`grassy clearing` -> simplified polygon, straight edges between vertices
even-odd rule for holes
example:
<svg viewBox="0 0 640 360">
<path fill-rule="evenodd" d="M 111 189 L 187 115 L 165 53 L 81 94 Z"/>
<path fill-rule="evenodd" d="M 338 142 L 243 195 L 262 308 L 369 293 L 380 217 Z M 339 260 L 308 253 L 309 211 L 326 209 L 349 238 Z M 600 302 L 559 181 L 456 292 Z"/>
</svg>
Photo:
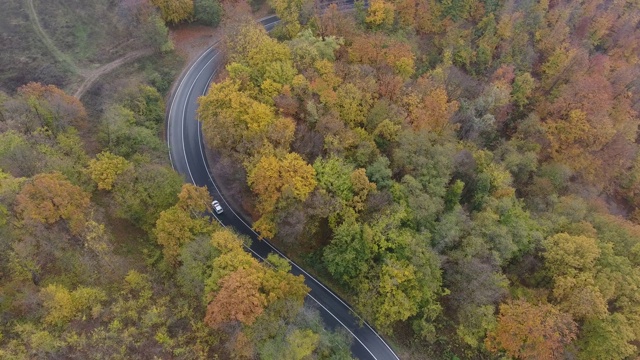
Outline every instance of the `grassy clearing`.
<svg viewBox="0 0 640 360">
<path fill-rule="evenodd" d="M 54 84 L 65 89 L 70 84 L 79 81 L 80 77 L 68 70 L 68 66 L 52 56 L 50 51 L 38 35 L 33 26 L 26 8 L 26 1 L 12 1 L 3 3 L 3 18 L 8 21 L 0 21 L 0 45 L 3 50 L 0 54 L 0 89 L 12 93 L 17 87 L 30 81 L 38 81 L 49 84 Z"/>
<path fill-rule="evenodd" d="M 115 2 L 102 0 L 88 0 L 71 2 L 60 0 L 27 0 L 33 1 L 42 27 L 58 48 L 71 58 L 80 68 L 89 68 L 112 61 L 133 49 L 119 44 L 125 44 L 132 34 L 125 34 L 122 20 L 118 15 L 118 7 Z"/>
<path fill-rule="evenodd" d="M 70 93 L 79 97 L 96 84 L 102 76 L 127 62 L 134 62 L 154 52 L 149 42 L 148 29 L 140 28 L 141 24 L 135 20 L 133 10 L 122 1 L 96 0 L 73 1 L 59 0 L 23 0 L 16 2 L 9 2 L 3 6 L 3 17 L 10 20 L 0 22 L 0 44 L 4 50 L 0 55 L 0 67 L 4 70 L 0 75 L 0 90 L 10 93 L 14 92 L 19 86 L 32 81 L 55 85 Z M 155 82 L 168 82 L 156 74 L 152 74 Z M 164 73 L 168 70 L 160 69 L 155 72 Z M 162 59 L 167 56 L 154 54 Z"/>
<path fill-rule="evenodd" d="M 29 15 L 29 19 L 32 26 L 39 38 L 45 45 L 54 57 L 63 64 L 64 64 L 67 70 L 76 74 L 81 74 L 81 69 L 76 64 L 72 58 L 62 52 L 49 37 L 47 33 L 43 28 L 37 11 L 34 4 L 33 0 L 26 0 L 25 5 L 27 11 Z"/>
</svg>

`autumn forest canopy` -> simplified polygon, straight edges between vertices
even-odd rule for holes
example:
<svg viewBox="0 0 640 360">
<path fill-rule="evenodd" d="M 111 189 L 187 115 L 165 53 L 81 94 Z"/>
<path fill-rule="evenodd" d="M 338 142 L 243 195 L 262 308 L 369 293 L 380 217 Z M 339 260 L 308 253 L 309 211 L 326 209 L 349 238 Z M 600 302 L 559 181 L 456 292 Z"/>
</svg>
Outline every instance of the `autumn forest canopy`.
<svg viewBox="0 0 640 360">
<path fill-rule="evenodd" d="M 198 115 L 205 140 L 217 162 L 211 168 L 244 213 L 253 218 L 253 228 L 334 289 L 387 339 L 402 359 L 633 359 L 640 355 L 640 39 L 640 2 L 632 1 L 375 0 L 355 3 L 351 12 L 319 0 L 271 0 L 246 3 L 197 0 L 116 1 L 139 21 L 140 30 L 153 28 L 155 49 L 166 57 L 174 51 L 165 27 L 190 22 L 220 26 L 227 63 L 199 103 Z M 170 168 L 162 138 L 166 95 L 175 73 L 162 72 L 160 63 L 136 70 L 143 74 L 99 107 L 88 107 L 56 86 L 33 82 L 0 92 L 0 254 L 0 358 L 162 358 L 350 359 L 350 336 L 325 328 L 316 310 L 302 304 L 308 289 L 284 259 L 273 256 L 259 263 L 243 249 L 248 240 L 204 216 L 213 200 L 206 189 L 188 185 Z M 267 6 L 283 21 L 269 34 L 250 15 Z"/>
</svg>

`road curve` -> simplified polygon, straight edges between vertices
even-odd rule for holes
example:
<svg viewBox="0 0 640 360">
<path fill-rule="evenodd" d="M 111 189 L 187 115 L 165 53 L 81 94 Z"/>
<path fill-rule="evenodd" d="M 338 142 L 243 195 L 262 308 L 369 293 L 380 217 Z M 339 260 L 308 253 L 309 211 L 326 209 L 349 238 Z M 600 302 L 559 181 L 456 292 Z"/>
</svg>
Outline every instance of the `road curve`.
<svg viewBox="0 0 640 360">
<path fill-rule="evenodd" d="M 204 149 L 204 141 L 202 137 L 200 124 L 197 120 L 197 98 L 205 94 L 212 79 L 218 69 L 224 65 L 222 57 L 216 47 L 217 43 L 206 51 L 184 71 L 177 83 L 167 109 L 167 140 L 170 158 L 173 168 L 185 177 L 186 181 L 199 186 L 206 186 L 214 198 L 220 201 L 225 211 L 222 215 L 216 217 L 223 226 L 232 227 L 238 232 L 249 236 L 253 241 L 249 250 L 257 259 L 264 259 L 269 253 L 276 253 L 286 258 L 283 254 L 266 240 L 259 240 L 257 235 L 252 229 L 248 220 L 243 218 L 233 211 L 216 185 L 215 174 L 210 173 Z M 287 258 L 291 262 L 293 275 L 304 275 L 305 284 L 311 289 L 305 301 L 318 309 L 325 323 L 331 328 L 344 327 L 353 337 L 351 352 L 358 359 L 400 360 L 389 345 L 340 298 L 320 282 L 296 264 Z M 267 30 L 271 30 L 279 20 L 274 16 L 259 20 Z"/>
</svg>

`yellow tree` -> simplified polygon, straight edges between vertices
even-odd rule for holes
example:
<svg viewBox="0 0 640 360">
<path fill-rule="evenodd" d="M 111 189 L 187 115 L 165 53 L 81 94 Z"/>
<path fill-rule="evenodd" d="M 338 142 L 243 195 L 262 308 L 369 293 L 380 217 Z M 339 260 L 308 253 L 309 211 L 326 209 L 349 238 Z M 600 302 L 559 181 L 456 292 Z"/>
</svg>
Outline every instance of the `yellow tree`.
<svg viewBox="0 0 640 360">
<path fill-rule="evenodd" d="M 590 177 L 600 178 L 604 175 L 596 173 L 604 169 L 599 164 L 610 162 L 606 150 L 612 147 L 618 147 L 621 140 L 619 135 L 629 132 L 626 128 L 630 124 L 627 111 L 622 109 L 627 106 L 622 105 L 620 114 L 616 109 L 619 96 L 616 96 L 612 84 L 608 78 L 608 61 L 595 57 L 591 62 L 580 67 L 587 67 L 586 71 L 574 71 L 568 83 L 559 88 L 557 97 L 546 97 L 536 108 L 544 120 L 546 133 L 550 143 L 550 155 L 557 161 L 562 162 Z M 631 158 L 618 150 L 616 155 L 619 165 Z M 601 179 L 604 186 L 608 182 Z M 632 127 L 638 126 L 634 121 Z"/>
<path fill-rule="evenodd" d="M 286 260 L 276 255 L 269 255 L 267 259 L 268 262 L 276 265 L 275 268 L 262 267 L 266 269 L 266 275 L 263 277 L 261 286 L 267 297 L 267 303 L 273 303 L 280 300 L 288 299 L 302 306 L 304 298 L 310 289 L 304 283 L 304 278 L 300 276 L 295 276 L 289 273 L 291 266 Z"/>
<path fill-rule="evenodd" d="M 301 360 L 310 358 L 317 346 L 320 340 L 320 336 L 309 329 L 302 330 L 300 329 L 296 329 L 286 337 L 287 346 L 287 350 L 285 354 L 283 354 L 285 360 Z"/>
<path fill-rule="evenodd" d="M 415 267 L 406 261 L 401 261 L 393 259 L 389 259 L 382 266 L 380 273 L 380 277 L 378 282 L 364 281 L 361 283 L 359 291 L 360 295 L 359 301 L 362 307 L 372 314 L 376 325 L 382 328 L 388 329 L 394 322 L 408 319 L 409 317 L 417 314 L 419 310 L 419 305 L 423 295 L 419 286 Z"/>
<path fill-rule="evenodd" d="M 275 108 L 251 98 L 247 92 L 242 90 L 238 80 L 226 80 L 219 83 L 213 84 L 207 95 L 199 99 L 198 117 L 202 123 L 202 130 L 207 141 L 210 145 L 223 151 L 230 151 L 245 156 L 249 156 L 262 146 L 266 137 L 270 135 L 273 126 L 280 126 L 284 124 L 273 125 L 278 121 L 275 112 Z M 290 144 L 286 140 L 281 146 L 286 147 Z"/>
<path fill-rule="evenodd" d="M 156 240 L 163 248 L 163 254 L 166 261 L 173 266 L 178 266 L 178 256 L 183 245 L 195 239 L 196 235 L 211 233 L 215 227 L 210 223 L 209 219 L 203 216 L 205 211 L 210 209 L 211 197 L 205 187 L 199 187 L 189 184 L 184 184 L 178 197 L 179 199 L 176 205 L 160 213 L 159 217 L 155 224 L 154 233 Z"/>
<path fill-rule="evenodd" d="M 163 254 L 166 261 L 173 266 L 178 266 L 178 256 L 183 245 L 195 239 L 198 234 L 208 233 L 212 230 L 212 226 L 207 218 L 193 218 L 190 213 L 176 206 L 174 206 L 160 213 L 160 216 L 156 222 L 154 233 L 156 240 L 163 248 Z"/>
<path fill-rule="evenodd" d="M 554 92 L 559 84 L 565 79 L 566 73 L 569 73 L 568 69 L 570 68 L 579 56 L 578 51 L 574 48 L 569 48 L 565 43 L 560 46 L 554 46 L 554 51 L 541 66 L 542 77 L 541 78 L 541 86 L 548 94 Z"/>
<path fill-rule="evenodd" d="M 357 213 L 363 210 L 365 206 L 365 202 L 369 193 L 376 190 L 376 184 L 369 181 L 369 180 L 366 174 L 366 170 L 362 168 L 354 170 L 351 174 L 350 179 L 352 190 L 354 194 L 349 202 L 349 206 L 353 208 Z"/>
<path fill-rule="evenodd" d="M 52 224 L 60 220 L 66 220 L 72 233 L 78 234 L 83 230 L 86 223 L 90 201 L 89 194 L 85 192 L 79 187 L 74 185 L 70 182 L 61 173 L 51 173 L 47 174 L 38 174 L 29 182 L 24 186 L 16 198 L 16 211 L 26 220 L 35 221 L 43 223 Z"/>
<path fill-rule="evenodd" d="M 244 67 L 240 72 L 248 74 L 250 80 L 255 87 L 259 88 L 265 80 L 270 80 L 274 83 L 281 85 L 290 84 L 294 77 L 297 73 L 294 67 L 290 48 L 286 44 L 279 42 L 275 39 L 271 38 L 263 27 L 259 26 L 255 21 L 251 20 L 240 24 L 235 29 L 229 29 L 226 44 L 229 54 L 229 59 L 231 63 L 237 63 Z"/>
<path fill-rule="evenodd" d="M 394 19 L 394 13 L 395 7 L 393 4 L 385 2 L 384 0 L 372 0 L 368 9 L 367 15 L 365 21 L 370 28 L 377 29 L 389 29 L 393 25 Z"/>
<path fill-rule="evenodd" d="M 299 33 L 302 28 L 299 19 L 300 16 L 303 11 L 311 8 L 313 1 L 309 0 L 269 0 L 268 3 L 274 10 L 283 23 L 282 29 L 284 30 L 284 35 L 290 38 L 292 38 Z"/>
<path fill-rule="evenodd" d="M 319 76 L 311 81 L 310 87 L 314 92 L 318 94 L 322 103 L 330 105 L 337 103 L 337 95 L 335 91 L 337 87 L 343 80 L 335 74 L 335 70 L 334 63 L 328 60 L 322 59 L 314 62 L 314 68 Z"/>
<path fill-rule="evenodd" d="M 100 303 L 107 299 L 106 294 L 101 290 L 94 288 L 81 287 L 73 291 L 70 291 L 61 285 L 51 284 L 42 289 L 40 293 L 46 313 L 44 320 L 47 324 L 54 325 L 64 325 L 76 317 L 89 310 L 94 310 L 96 311 L 100 309 Z"/>
<path fill-rule="evenodd" d="M 177 206 L 182 209 L 190 212 L 192 216 L 198 216 L 210 209 L 210 204 L 212 199 L 206 187 L 201 187 L 190 184 L 183 184 L 181 191 L 178 195 L 178 201 Z"/>
<path fill-rule="evenodd" d="M 171 23 L 175 24 L 192 18 L 194 10 L 194 4 L 193 0 L 151 0 L 152 3 L 160 9 L 163 20 L 167 23 Z"/>
<path fill-rule="evenodd" d="M 258 209 L 263 217 L 253 226 L 265 237 L 270 237 L 274 235 L 276 230 L 271 216 L 279 200 L 285 194 L 303 202 L 316 186 L 315 169 L 296 153 L 288 153 L 280 158 L 272 154 L 262 156 L 254 166 L 247 169 L 248 173 L 247 181 L 251 189 L 258 197 Z"/>
<path fill-rule="evenodd" d="M 444 23 L 442 14 L 443 10 L 440 1 L 436 0 L 425 0 L 417 2 L 417 7 L 415 15 L 416 17 L 416 30 L 417 30 L 423 33 L 438 33 L 442 31 Z"/>
<path fill-rule="evenodd" d="M 597 285 L 592 273 L 585 272 L 572 276 L 560 276 L 554 278 L 553 297 L 557 302 L 559 309 L 572 315 L 575 319 L 580 320 L 586 319 L 591 317 L 596 318 L 602 318 L 608 315 L 607 302 Z"/>
<path fill-rule="evenodd" d="M 549 150 L 551 157 L 557 161 L 564 163 L 579 171 L 586 171 L 589 176 L 589 171 L 595 171 L 599 162 L 591 153 L 595 150 L 599 150 L 604 144 L 599 140 L 607 135 L 601 133 L 588 122 L 586 113 L 581 110 L 571 110 L 565 118 L 555 119 L 551 119 L 544 123 L 544 128 L 551 146 Z"/>
<path fill-rule="evenodd" d="M 584 236 L 572 236 L 565 233 L 559 233 L 546 239 L 543 244 L 546 250 L 544 254 L 546 268 L 553 277 L 553 296 L 557 301 L 560 309 L 571 314 L 575 319 L 584 319 L 592 316 L 601 318 L 607 315 L 607 305 L 604 297 L 595 282 L 596 262 L 600 256 L 601 251 L 595 239 Z"/>
<path fill-rule="evenodd" d="M 207 95 L 199 99 L 198 117 L 203 124 L 203 133 L 209 144 L 216 148 L 228 151 L 236 151 L 241 154 L 250 154 L 260 147 L 272 124 L 276 121 L 275 108 L 255 100 L 240 89 L 240 82 L 236 80 L 226 80 L 220 83 L 213 84 Z"/>
<path fill-rule="evenodd" d="M 207 279 L 205 286 L 207 293 L 217 292 L 220 288 L 220 280 L 239 269 L 246 269 L 260 266 L 243 248 L 242 241 L 232 232 L 226 229 L 221 229 L 213 233 L 211 239 L 212 245 L 222 253 L 213 260 L 213 270 L 209 279 Z"/>
<path fill-rule="evenodd" d="M 552 236 L 543 241 L 543 245 L 547 252 L 543 254 L 546 260 L 545 264 L 549 272 L 554 276 L 575 275 L 581 272 L 586 272 L 593 271 L 596 261 L 599 257 L 601 252 L 595 239 L 584 236 L 572 236 L 566 233 L 560 233 Z"/>
<path fill-rule="evenodd" d="M 97 185 L 99 190 L 111 190 L 118 176 L 131 166 L 131 163 L 124 158 L 106 151 L 97 155 L 95 159 L 91 159 L 88 164 L 88 171 L 91 178 Z"/>
<path fill-rule="evenodd" d="M 368 111 L 373 102 L 371 95 L 360 90 L 353 83 L 346 83 L 339 87 L 336 93 L 337 97 L 337 108 L 342 119 L 348 124 L 353 127 L 357 127 L 363 125 Z"/>
<path fill-rule="evenodd" d="M 307 197 L 316 187 L 315 171 L 298 153 L 287 153 L 281 161 L 280 168 L 281 177 L 284 181 L 282 189 L 285 192 L 291 191 L 296 199 L 303 202 Z"/>
</svg>

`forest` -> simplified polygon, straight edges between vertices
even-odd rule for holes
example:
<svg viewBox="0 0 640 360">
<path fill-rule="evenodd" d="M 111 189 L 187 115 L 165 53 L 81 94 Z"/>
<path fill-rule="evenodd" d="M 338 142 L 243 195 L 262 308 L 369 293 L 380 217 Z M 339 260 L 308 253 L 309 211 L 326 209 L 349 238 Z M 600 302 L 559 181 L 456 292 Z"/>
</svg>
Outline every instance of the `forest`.
<svg viewBox="0 0 640 360">
<path fill-rule="evenodd" d="M 263 3 L 151 0 L 126 3 L 142 23 L 163 21 L 152 44 L 165 56 L 173 51 L 164 28 L 189 21 L 221 24 L 227 63 L 198 105 L 205 141 L 224 166 L 214 166 L 222 182 L 235 182 L 230 188 L 257 230 L 346 299 L 360 315 L 386 337 L 402 359 L 634 359 L 640 355 L 640 70 L 640 5 L 637 1 L 387 0 L 356 1 L 353 10 L 310 0 L 269 0 Z M 54 85 L 31 82 L 0 93 L 0 253 L 0 358 L 140 358 L 349 359 L 350 336 L 326 330 L 316 310 L 302 304 L 308 289 L 279 256 L 260 264 L 242 249 L 248 240 L 203 216 L 212 200 L 206 189 L 188 185 L 169 165 L 162 137 L 166 92 L 172 75 L 147 70 L 152 75 L 119 92 L 110 105 L 88 112 L 82 102 Z M 283 20 L 269 35 L 250 13 L 267 5 Z"/>
<path fill-rule="evenodd" d="M 163 135 L 166 95 L 177 74 L 174 65 L 185 66 L 175 52 L 161 10 L 147 1 L 85 2 L 72 11 L 84 25 L 110 21 L 115 30 L 111 34 L 117 41 L 124 32 L 140 33 L 123 44 L 153 48 L 153 54 L 106 77 L 80 99 L 72 95 L 83 72 L 74 73 L 70 65 L 82 69 L 86 64 L 78 52 L 89 58 L 100 56 L 104 49 L 87 46 L 80 52 L 60 42 L 52 30 L 49 37 L 62 56 L 43 66 L 49 50 L 25 57 L 32 67 L 52 70 L 51 85 L 41 71 L 3 74 L 0 96 L 0 292 L 0 359 L 199 359 L 260 357 L 266 359 L 350 359 L 350 338 L 341 332 L 327 331 L 316 309 L 302 304 L 308 290 L 301 278 L 289 274 L 289 264 L 276 256 L 260 264 L 242 249 L 247 240 L 206 217 L 212 200 L 206 189 L 190 185 L 170 167 Z M 36 3 L 36 10 L 48 5 L 55 9 L 41 26 L 72 17 L 64 4 Z M 30 28 L 16 21 L 13 33 L 27 32 Z M 30 81 L 15 88 L 10 88 L 23 77 Z M 13 46 L 16 58 L 21 48 Z"/>
</svg>

